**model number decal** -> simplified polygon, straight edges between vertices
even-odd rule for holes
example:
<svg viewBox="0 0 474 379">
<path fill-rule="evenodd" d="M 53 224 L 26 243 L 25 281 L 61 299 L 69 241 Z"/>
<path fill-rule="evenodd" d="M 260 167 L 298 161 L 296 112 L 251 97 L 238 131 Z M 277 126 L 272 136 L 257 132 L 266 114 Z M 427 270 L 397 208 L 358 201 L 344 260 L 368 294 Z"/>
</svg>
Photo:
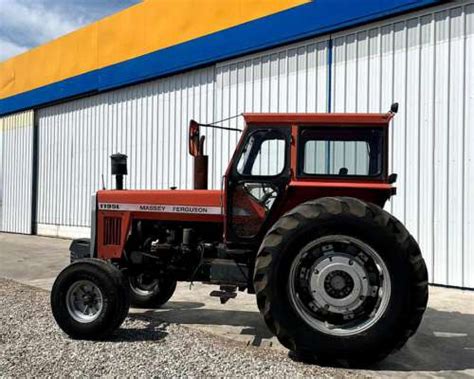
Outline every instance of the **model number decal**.
<svg viewBox="0 0 474 379">
<path fill-rule="evenodd" d="M 156 205 L 132 204 L 110 203 L 99 203 L 99 210 L 118 211 L 132 211 L 143 212 L 166 213 L 194 214 L 203 214 L 218 215 L 222 214 L 221 207 L 209 207 L 205 206 L 201 207 L 197 206 L 175 205 Z"/>
</svg>

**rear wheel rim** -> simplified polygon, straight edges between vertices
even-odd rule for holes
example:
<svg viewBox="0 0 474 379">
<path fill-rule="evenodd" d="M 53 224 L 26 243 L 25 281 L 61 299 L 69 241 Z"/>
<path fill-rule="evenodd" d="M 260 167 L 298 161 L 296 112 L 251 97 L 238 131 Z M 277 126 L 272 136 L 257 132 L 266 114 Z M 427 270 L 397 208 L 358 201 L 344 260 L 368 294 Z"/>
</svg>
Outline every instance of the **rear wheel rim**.
<svg viewBox="0 0 474 379">
<path fill-rule="evenodd" d="M 288 285 L 288 291 L 291 304 L 297 313 L 309 326 L 318 331 L 333 336 L 352 336 L 366 331 L 378 322 L 385 312 L 389 304 L 391 292 L 391 284 L 389 272 L 386 265 L 378 253 L 367 244 L 358 239 L 343 235 L 333 235 L 316 239 L 301 249 L 293 261 L 290 270 Z"/>
<path fill-rule="evenodd" d="M 80 323 L 90 323 L 96 320 L 100 315 L 103 309 L 104 303 L 103 295 L 99 287 L 91 281 L 87 280 L 80 280 L 72 284 L 69 288 L 66 295 L 66 304 L 69 315 L 76 321 Z"/>
</svg>

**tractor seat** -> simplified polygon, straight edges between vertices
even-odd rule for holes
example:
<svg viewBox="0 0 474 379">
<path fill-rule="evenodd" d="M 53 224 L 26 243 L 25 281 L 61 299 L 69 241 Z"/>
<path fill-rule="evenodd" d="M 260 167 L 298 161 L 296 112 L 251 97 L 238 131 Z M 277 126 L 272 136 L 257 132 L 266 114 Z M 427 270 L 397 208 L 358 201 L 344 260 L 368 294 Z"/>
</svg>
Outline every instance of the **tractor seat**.
<svg viewBox="0 0 474 379">
<path fill-rule="evenodd" d="M 342 176 L 347 176 L 348 174 L 348 169 L 346 167 L 342 167 L 339 171 L 339 174 L 337 175 Z"/>
</svg>

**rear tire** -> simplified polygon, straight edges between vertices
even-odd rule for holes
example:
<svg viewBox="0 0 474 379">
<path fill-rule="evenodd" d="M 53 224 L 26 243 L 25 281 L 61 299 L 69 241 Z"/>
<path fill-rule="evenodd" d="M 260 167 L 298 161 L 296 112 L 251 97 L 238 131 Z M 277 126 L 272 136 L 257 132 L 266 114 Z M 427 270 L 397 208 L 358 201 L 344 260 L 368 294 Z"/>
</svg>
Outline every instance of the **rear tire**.
<svg viewBox="0 0 474 379">
<path fill-rule="evenodd" d="M 391 215 L 375 205 L 364 203 L 356 198 L 324 198 L 304 203 L 282 217 L 267 234 L 257 255 L 254 279 L 258 306 L 269 328 L 284 346 L 302 356 L 315 356 L 317 360 L 328 361 L 344 360 L 351 366 L 367 365 L 384 358 L 393 351 L 401 348 L 417 329 L 422 319 L 428 301 L 427 270 L 417 243 L 402 224 Z"/>
<path fill-rule="evenodd" d="M 99 340 L 109 335 L 120 327 L 127 315 L 130 305 L 130 300 L 128 283 L 121 271 L 114 266 L 98 259 L 83 259 L 68 266 L 58 276 L 53 286 L 51 294 L 51 303 L 53 315 L 60 328 L 73 339 Z"/>
<path fill-rule="evenodd" d="M 131 300 L 131 305 L 136 308 L 155 309 L 159 308 L 167 302 L 173 295 L 176 289 L 177 283 L 176 281 L 167 279 L 148 278 L 143 274 L 136 275 L 129 275 L 130 294 Z"/>
</svg>

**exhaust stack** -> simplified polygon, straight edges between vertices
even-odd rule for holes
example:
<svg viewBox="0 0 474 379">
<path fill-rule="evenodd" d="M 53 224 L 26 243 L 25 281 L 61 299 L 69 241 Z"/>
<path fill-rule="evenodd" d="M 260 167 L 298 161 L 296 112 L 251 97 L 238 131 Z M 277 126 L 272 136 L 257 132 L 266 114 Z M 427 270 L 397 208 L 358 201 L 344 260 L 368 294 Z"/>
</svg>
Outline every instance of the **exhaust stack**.
<svg viewBox="0 0 474 379">
<path fill-rule="evenodd" d="M 200 136 L 200 124 L 193 120 L 191 120 L 189 127 L 189 152 L 194 158 L 194 189 L 199 190 L 208 190 L 208 156 L 204 154 L 204 148 L 205 136 Z"/>
<path fill-rule="evenodd" d="M 111 167 L 112 175 L 116 177 L 116 190 L 123 190 L 124 186 L 123 177 L 128 174 L 127 163 L 127 155 L 119 153 L 111 155 Z"/>
</svg>

